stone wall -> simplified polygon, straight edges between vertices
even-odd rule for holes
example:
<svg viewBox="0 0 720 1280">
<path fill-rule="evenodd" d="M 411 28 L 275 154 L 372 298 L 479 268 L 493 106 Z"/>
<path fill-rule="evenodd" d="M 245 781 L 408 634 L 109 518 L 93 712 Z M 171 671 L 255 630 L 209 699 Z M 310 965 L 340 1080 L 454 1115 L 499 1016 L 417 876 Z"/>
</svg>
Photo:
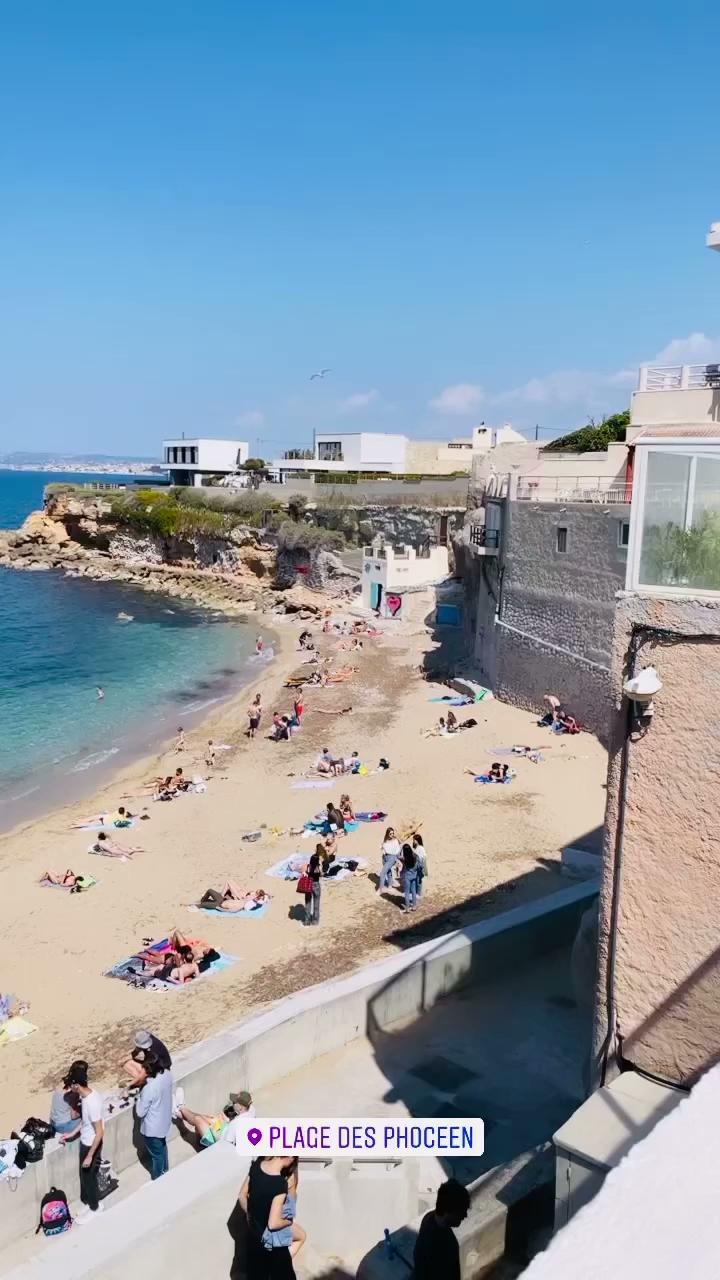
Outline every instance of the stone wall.
<svg viewBox="0 0 720 1280">
<path fill-rule="evenodd" d="M 349 542 L 359 545 L 371 543 L 374 537 L 381 536 L 389 543 L 415 545 L 425 542 L 450 542 L 451 534 L 462 527 L 465 514 L 465 505 L 448 507 L 368 504 L 355 507 L 318 507 L 307 512 L 305 518 L 310 522 L 324 528 L 341 530 Z"/>
<path fill-rule="evenodd" d="M 463 560 L 470 593 L 477 596 L 473 609 L 475 625 L 471 648 L 482 678 L 506 701 L 533 709 L 540 708 L 544 693 L 554 691 L 583 724 L 605 739 L 610 716 L 609 673 L 615 595 L 624 586 L 626 551 L 620 544 L 620 527 L 629 520 L 629 507 L 623 503 L 604 506 L 585 503 L 561 505 L 506 501 L 503 505 L 503 529 L 499 557 L 476 556 L 468 547 Z M 567 551 L 558 551 L 558 530 L 567 529 Z"/>
<path fill-rule="evenodd" d="M 596 1000 L 596 1057 L 601 1060 L 607 1038 L 633 1066 L 674 1083 L 691 1084 L 720 1057 L 720 953 L 717 922 L 720 915 L 720 835 L 716 818 L 720 777 L 720 601 L 711 598 L 678 600 L 629 595 L 618 601 L 614 634 L 611 685 L 613 709 L 600 920 L 600 962 Z M 628 672 L 653 663 L 663 684 L 649 728 L 628 740 L 628 710 L 621 689 Z M 607 1008 L 610 990 L 615 1008 Z"/>
</svg>

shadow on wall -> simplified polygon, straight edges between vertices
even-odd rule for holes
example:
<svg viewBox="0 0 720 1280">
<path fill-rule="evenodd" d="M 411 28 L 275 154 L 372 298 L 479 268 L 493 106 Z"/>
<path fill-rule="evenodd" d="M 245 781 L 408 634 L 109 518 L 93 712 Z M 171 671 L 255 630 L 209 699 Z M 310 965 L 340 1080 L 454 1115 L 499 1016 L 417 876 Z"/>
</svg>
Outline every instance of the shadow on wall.
<svg viewBox="0 0 720 1280">
<path fill-rule="evenodd" d="M 527 1257 L 529 1235 L 552 1223 L 554 1203 L 552 1152 L 547 1148 L 551 1135 L 584 1101 L 591 1041 L 591 999 L 579 998 L 570 957 L 583 910 L 577 907 L 490 932 L 463 973 L 449 961 L 433 990 L 427 991 L 428 965 L 418 975 L 416 1020 L 387 1028 L 387 1008 L 400 977 L 393 978 L 369 1004 L 366 1030 L 378 1066 L 388 1082 L 384 1102 L 402 1104 L 411 1116 L 453 1120 L 471 1116 L 485 1121 L 485 1150 L 482 1157 L 450 1156 L 440 1159 L 444 1174 L 469 1184 L 482 1177 L 480 1220 L 502 1217 L 506 1249 L 513 1257 Z M 459 912 L 482 912 L 493 896 L 506 894 L 537 878 L 557 881 L 556 875 L 542 867 L 484 894 L 476 895 L 455 907 L 386 936 L 400 947 L 419 943 L 438 932 L 457 928 Z M 407 1253 L 411 1226 L 396 1234 L 399 1248 Z M 425 958 L 430 965 L 445 943 L 441 939 Z M 517 1161 L 517 1171 L 508 1171 L 508 1163 Z M 594 968 L 587 980 L 592 991 Z"/>
</svg>

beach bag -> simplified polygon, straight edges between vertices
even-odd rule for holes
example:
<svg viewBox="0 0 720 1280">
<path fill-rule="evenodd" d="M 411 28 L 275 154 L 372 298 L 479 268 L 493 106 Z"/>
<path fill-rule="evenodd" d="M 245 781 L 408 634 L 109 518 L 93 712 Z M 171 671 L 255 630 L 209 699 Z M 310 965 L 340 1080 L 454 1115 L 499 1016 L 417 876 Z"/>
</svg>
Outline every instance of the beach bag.
<svg viewBox="0 0 720 1280">
<path fill-rule="evenodd" d="M 23 1135 L 31 1135 L 43 1143 L 55 1136 L 55 1127 L 50 1123 L 35 1117 L 30 1117 L 26 1121 L 22 1128 Z"/>
<path fill-rule="evenodd" d="M 303 873 L 298 879 L 296 891 L 299 894 L 307 895 L 312 893 L 313 886 L 313 882 L 311 878 L 307 873 Z"/>
<path fill-rule="evenodd" d="M 20 1168 L 24 1168 L 25 1164 L 38 1162 L 42 1160 L 44 1153 L 44 1142 L 39 1139 L 32 1133 L 26 1134 L 24 1132 L 19 1135 L 18 1148 L 16 1154 L 16 1163 Z"/>
<path fill-rule="evenodd" d="M 119 1185 L 119 1179 L 109 1159 L 102 1159 L 98 1168 L 97 1185 L 97 1189 L 98 1199 L 101 1200 L 105 1198 L 117 1189 Z"/>
<path fill-rule="evenodd" d="M 42 1230 L 46 1237 L 56 1236 L 70 1229 L 72 1220 L 66 1195 L 64 1191 L 51 1187 L 41 1200 L 39 1222 L 35 1234 L 37 1234 Z"/>
</svg>

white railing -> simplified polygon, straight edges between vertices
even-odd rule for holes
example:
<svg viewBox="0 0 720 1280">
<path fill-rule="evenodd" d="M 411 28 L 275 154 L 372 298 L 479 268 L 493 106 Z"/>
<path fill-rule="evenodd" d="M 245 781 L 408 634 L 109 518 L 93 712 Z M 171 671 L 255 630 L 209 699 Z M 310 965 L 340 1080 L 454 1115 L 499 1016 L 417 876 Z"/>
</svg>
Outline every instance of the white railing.
<svg viewBox="0 0 720 1280">
<path fill-rule="evenodd" d="M 601 504 L 630 502 L 629 488 L 622 479 L 603 476 L 570 477 L 566 476 L 520 476 L 518 482 L 517 499 L 521 501 L 574 503 L 581 502 L 589 502 Z"/>
<path fill-rule="evenodd" d="M 711 388 L 720 390 L 720 363 L 707 364 L 653 366 L 641 366 L 639 373 L 638 391 L 656 391 Z"/>
</svg>

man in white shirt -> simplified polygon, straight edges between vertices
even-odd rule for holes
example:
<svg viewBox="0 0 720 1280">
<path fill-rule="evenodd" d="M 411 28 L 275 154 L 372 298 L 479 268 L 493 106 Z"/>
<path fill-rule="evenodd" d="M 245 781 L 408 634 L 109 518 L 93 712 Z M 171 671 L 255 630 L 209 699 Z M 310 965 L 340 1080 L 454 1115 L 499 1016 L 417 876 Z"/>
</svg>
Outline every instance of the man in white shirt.
<svg viewBox="0 0 720 1280">
<path fill-rule="evenodd" d="M 102 1096 L 88 1085 L 88 1064 L 79 1060 L 72 1065 L 65 1082 L 69 1090 L 77 1094 L 81 1101 L 81 1116 L 79 1128 L 68 1134 L 61 1135 L 60 1142 L 66 1142 L 80 1133 L 80 1198 L 85 1207 L 74 1220 L 81 1226 L 92 1220 L 104 1207 L 98 1197 L 98 1173 L 100 1164 L 104 1131 L 102 1116 Z"/>
<path fill-rule="evenodd" d="M 170 1070 L 161 1070 L 159 1065 L 149 1057 L 145 1064 L 149 1076 L 136 1101 L 136 1113 L 141 1122 L 140 1129 L 150 1161 L 151 1171 L 151 1179 L 155 1180 L 168 1171 L 167 1137 L 172 1126 L 173 1096 L 172 1079 Z"/>
<path fill-rule="evenodd" d="M 229 1094 L 229 1101 L 235 1112 L 235 1118 L 231 1120 L 222 1135 L 223 1140 L 237 1147 L 238 1123 L 255 1117 L 256 1109 L 249 1092 L 245 1091 Z"/>
</svg>

